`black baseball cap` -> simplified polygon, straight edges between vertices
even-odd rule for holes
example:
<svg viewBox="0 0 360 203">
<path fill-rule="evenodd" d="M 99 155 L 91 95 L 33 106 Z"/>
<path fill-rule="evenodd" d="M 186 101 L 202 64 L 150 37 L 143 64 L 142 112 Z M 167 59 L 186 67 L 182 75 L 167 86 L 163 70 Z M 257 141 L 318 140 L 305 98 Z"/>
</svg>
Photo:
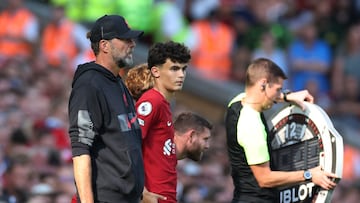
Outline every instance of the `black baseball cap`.
<svg viewBox="0 0 360 203">
<path fill-rule="evenodd" d="M 96 21 L 92 28 L 90 32 L 90 41 L 93 42 L 98 42 L 102 39 L 110 40 L 111 39 L 115 38 L 126 39 L 130 39 L 137 38 L 143 35 L 144 32 L 142 31 L 135 30 L 131 30 L 128 24 L 125 19 L 121 16 L 117 15 L 104 15 Z"/>
</svg>

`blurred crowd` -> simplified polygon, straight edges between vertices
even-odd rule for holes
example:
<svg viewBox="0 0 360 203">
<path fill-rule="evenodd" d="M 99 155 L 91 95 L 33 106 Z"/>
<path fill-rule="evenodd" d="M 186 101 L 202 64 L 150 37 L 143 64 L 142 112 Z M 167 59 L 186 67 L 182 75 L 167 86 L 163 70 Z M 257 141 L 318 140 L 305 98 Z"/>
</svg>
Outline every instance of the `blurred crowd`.
<svg viewBox="0 0 360 203">
<path fill-rule="evenodd" d="M 360 0 L 130 0 L 33 0 L 2 0 L 0 8 L 0 202 L 14 202 L 14 196 L 20 203 L 68 203 L 75 192 L 71 160 L 71 153 L 68 132 L 67 104 L 73 74 L 77 64 L 94 59 L 90 45 L 85 36 L 94 20 L 106 13 L 116 13 L 124 16 L 132 28 L 144 30 L 146 35 L 137 42 L 148 46 L 157 41 L 173 40 L 185 43 L 192 51 L 191 69 L 209 80 L 228 81 L 244 84 L 246 67 L 252 59 L 260 57 L 270 58 L 286 72 L 289 78 L 284 86 L 292 90 L 307 88 L 315 97 L 315 101 L 328 113 L 336 128 L 346 140 L 358 140 L 360 136 L 360 43 Z M 200 163 L 187 160 L 179 161 L 179 203 L 227 203 L 231 201 L 233 188 L 227 155 L 224 124 L 216 120 L 210 148 Z M 360 146 L 348 141 L 345 145 L 344 177 L 334 192 L 332 203 L 356 203 L 360 198 Z M 190 110 L 182 106 L 175 106 L 175 115 L 184 110 Z"/>
</svg>

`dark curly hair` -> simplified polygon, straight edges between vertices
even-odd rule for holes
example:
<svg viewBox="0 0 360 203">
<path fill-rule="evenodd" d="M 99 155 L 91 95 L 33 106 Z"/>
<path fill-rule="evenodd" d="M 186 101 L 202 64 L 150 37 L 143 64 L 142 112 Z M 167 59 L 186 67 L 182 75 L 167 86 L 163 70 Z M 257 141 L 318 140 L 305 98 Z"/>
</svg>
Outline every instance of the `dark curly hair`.
<svg viewBox="0 0 360 203">
<path fill-rule="evenodd" d="M 191 57 L 190 51 L 186 46 L 181 43 L 179 43 L 171 41 L 166 41 L 168 42 L 160 42 L 156 43 L 150 47 L 148 55 L 148 68 L 150 69 L 154 66 L 160 65 L 165 63 L 167 59 L 169 59 L 173 62 L 178 63 L 187 63 L 190 61 Z"/>
</svg>

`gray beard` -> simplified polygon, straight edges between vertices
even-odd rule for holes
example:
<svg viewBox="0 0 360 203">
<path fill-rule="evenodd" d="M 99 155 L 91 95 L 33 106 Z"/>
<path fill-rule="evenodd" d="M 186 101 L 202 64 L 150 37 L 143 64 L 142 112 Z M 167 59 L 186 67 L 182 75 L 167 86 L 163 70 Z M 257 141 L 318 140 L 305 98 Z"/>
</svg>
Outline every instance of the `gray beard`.
<svg viewBox="0 0 360 203">
<path fill-rule="evenodd" d="M 117 64 L 119 68 L 124 68 L 129 67 L 133 65 L 133 61 L 132 58 L 122 58 L 118 60 L 117 59 Z"/>
</svg>

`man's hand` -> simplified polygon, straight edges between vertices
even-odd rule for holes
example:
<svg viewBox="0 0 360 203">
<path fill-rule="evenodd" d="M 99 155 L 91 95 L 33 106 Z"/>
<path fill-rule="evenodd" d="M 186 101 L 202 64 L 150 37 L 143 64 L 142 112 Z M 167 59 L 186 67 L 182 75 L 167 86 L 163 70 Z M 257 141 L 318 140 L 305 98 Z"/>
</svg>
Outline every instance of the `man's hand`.
<svg viewBox="0 0 360 203">
<path fill-rule="evenodd" d="M 290 93 L 286 96 L 287 100 L 294 103 L 302 108 L 302 110 L 305 110 L 304 100 L 305 101 L 312 103 L 314 102 L 314 98 L 313 97 L 308 91 L 309 90 L 303 90 L 299 91 Z"/>
<path fill-rule="evenodd" d="M 336 185 L 337 184 L 333 181 L 337 178 L 336 174 L 335 174 L 328 172 L 323 171 L 319 165 L 318 167 L 317 167 L 310 169 L 310 171 L 312 174 L 312 182 L 326 190 L 334 189 L 334 188 Z"/>
<path fill-rule="evenodd" d="M 164 200 L 168 199 L 164 196 L 154 193 L 150 192 L 144 187 L 143 193 L 143 197 L 141 203 L 158 203 L 158 200 Z"/>
</svg>

